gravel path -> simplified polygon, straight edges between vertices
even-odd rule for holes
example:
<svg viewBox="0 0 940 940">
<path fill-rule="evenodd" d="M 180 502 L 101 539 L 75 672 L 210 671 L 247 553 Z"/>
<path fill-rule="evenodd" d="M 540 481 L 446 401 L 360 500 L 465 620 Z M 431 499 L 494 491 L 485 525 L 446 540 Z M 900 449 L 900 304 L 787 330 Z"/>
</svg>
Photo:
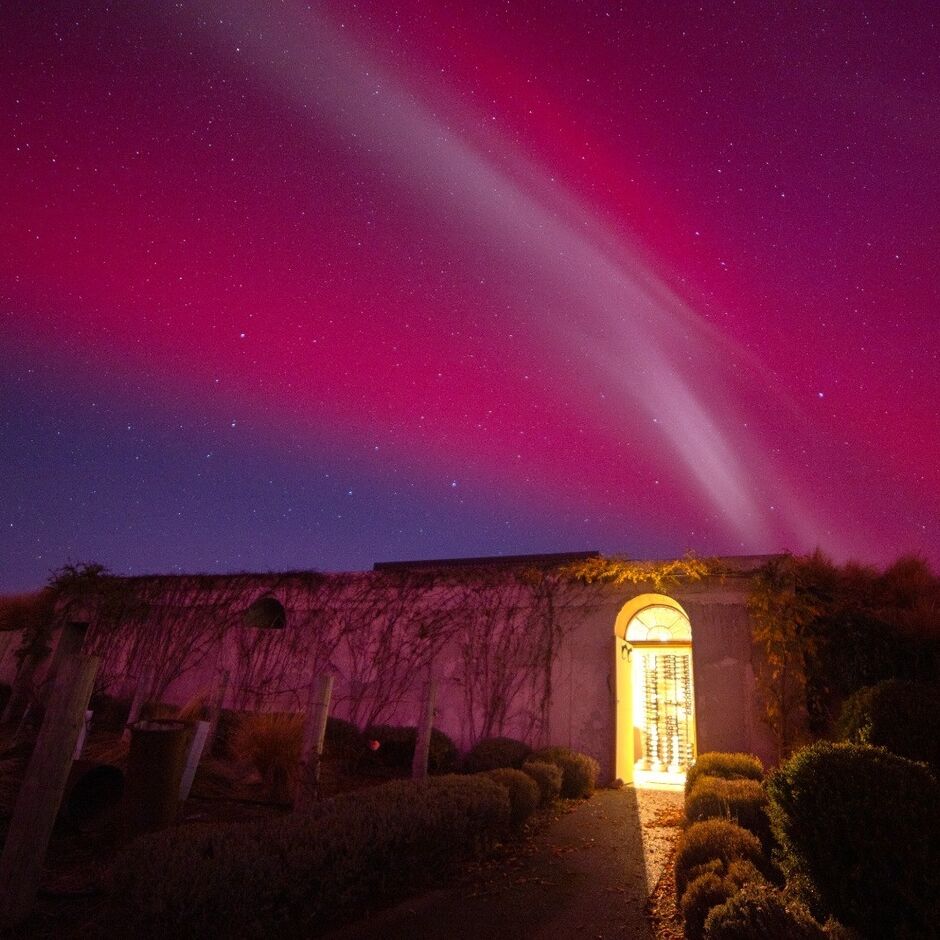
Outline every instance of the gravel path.
<svg viewBox="0 0 940 940">
<path fill-rule="evenodd" d="M 585 938 L 653 940 L 653 934 L 643 912 L 646 901 L 661 873 L 676 835 L 682 793 L 625 788 L 619 791 L 603 790 L 555 820 L 516 852 L 481 866 L 453 886 L 415 898 L 329 935 L 330 940 L 475 940 Z"/>
</svg>

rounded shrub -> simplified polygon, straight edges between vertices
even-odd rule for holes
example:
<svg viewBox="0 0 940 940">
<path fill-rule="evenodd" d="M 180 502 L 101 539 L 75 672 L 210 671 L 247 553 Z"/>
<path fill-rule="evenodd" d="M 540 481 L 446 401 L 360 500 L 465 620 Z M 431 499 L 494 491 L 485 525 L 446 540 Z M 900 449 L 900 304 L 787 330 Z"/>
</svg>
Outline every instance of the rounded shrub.
<svg viewBox="0 0 940 940">
<path fill-rule="evenodd" d="M 726 866 L 717 859 L 708 864 L 695 869 L 695 873 L 681 898 L 680 907 L 684 923 L 685 936 L 691 940 L 698 940 L 704 936 L 704 924 L 708 914 L 712 908 L 726 901 L 746 885 L 767 885 L 767 880 L 750 861 L 735 860 Z"/>
<path fill-rule="evenodd" d="M 707 776 L 728 779 L 750 779 L 759 781 L 763 779 L 764 771 L 763 766 L 759 758 L 751 754 L 743 753 L 708 752 L 698 756 L 686 774 L 685 789 L 686 796 L 690 793 L 699 777 Z"/>
<path fill-rule="evenodd" d="M 685 818 L 691 823 L 713 818 L 727 818 L 758 836 L 764 846 L 769 846 L 771 839 L 769 819 L 766 810 L 768 800 L 762 784 L 757 780 L 746 778 L 727 779 L 700 775 L 685 800 Z"/>
<path fill-rule="evenodd" d="M 533 753 L 533 760 L 553 763 L 562 771 L 561 796 L 567 798 L 576 798 L 589 797 L 594 791 L 600 764 L 593 758 L 565 747 L 547 747 Z"/>
<path fill-rule="evenodd" d="M 540 794 L 540 801 L 542 805 L 547 805 L 555 801 L 561 795 L 562 771 L 556 764 L 544 761 L 528 760 L 522 766 L 522 771 L 531 777 L 538 786 Z"/>
<path fill-rule="evenodd" d="M 486 776 L 493 780 L 508 791 L 510 806 L 510 821 L 513 827 L 519 828 L 528 820 L 539 804 L 539 789 L 537 783 L 523 771 L 512 768 L 499 768 L 485 772 Z"/>
<path fill-rule="evenodd" d="M 919 682 L 891 679 L 860 689 L 846 699 L 842 707 L 836 730 L 839 739 L 851 743 L 866 743 L 884 747 L 893 753 L 909 759 L 928 763 L 936 774 L 940 769 L 940 686 Z"/>
<path fill-rule="evenodd" d="M 327 720 L 324 743 L 324 753 L 330 757 L 346 760 L 352 760 L 361 755 L 366 746 L 365 737 L 356 725 L 346 720 L 330 716 Z"/>
<path fill-rule="evenodd" d="M 692 878 L 706 870 L 697 871 L 700 866 L 709 866 L 724 872 L 732 862 L 739 860 L 749 861 L 761 872 L 767 871 L 767 863 L 762 853 L 761 844 L 754 834 L 725 819 L 711 819 L 692 824 L 680 836 L 675 863 L 676 897 L 680 900 Z M 714 866 L 714 862 L 722 867 Z"/>
<path fill-rule="evenodd" d="M 465 770 L 469 773 L 483 772 L 499 768 L 514 768 L 519 769 L 532 752 L 531 748 L 523 742 L 507 737 L 495 737 L 481 740 L 468 753 L 465 760 Z"/>
<path fill-rule="evenodd" d="M 372 740 L 378 742 L 378 748 L 375 752 L 375 757 L 381 765 L 396 772 L 407 773 L 411 770 L 417 738 L 417 731 L 415 727 L 380 725 L 374 725 L 366 729 L 364 736 L 367 741 Z M 428 763 L 429 772 L 433 774 L 449 773 L 456 768 L 458 760 L 458 752 L 455 744 L 448 735 L 434 728 L 430 739 Z"/>
<path fill-rule="evenodd" d="M 702 940 L 706 917 L 713 908 L 723 903 L 739 890 L 738 886 L 729 880 L 711 872 L 707 872 L 698 876 L 691 881 L 682 896 L 680 909 L 683 920 L 685 937 L 689 940 Z"/>
<path fill-rule="evenodd" d="M 714 907 L 706 917 L 704 925 L 704 937 L 708 940 L 825 940 L 826 933 L 805 908 L 793 902 L 787 903 L 779 892 L 768 885 L 751 884 L 744 887 L 730 896 L 725 902 Z"/>
<path fill-rule="evenodd" d="M 682 896 L 679 906 L 683 918 L 685 935 L 690 940 L 704 937 L 704 924 L 708 914 L 712 908 L 724 902 L 746 885 L 767 885 L 768 881 L 750 861 L 736 859 L 725 865 L 720 859 L 715 859 L 692 869 L 689 875 L 689 883 Z"/>
<path fill-rule="evenodd" d="M 869 745 L 817 743 L 796 753 L 767 778 L 771 823 L 787 874 L 803 880 L 811 887 L 817 916 L 828 915 L 868 936 L 922 935 L 940 922 L 940 786 L 927 767 Z"/>
</svg>

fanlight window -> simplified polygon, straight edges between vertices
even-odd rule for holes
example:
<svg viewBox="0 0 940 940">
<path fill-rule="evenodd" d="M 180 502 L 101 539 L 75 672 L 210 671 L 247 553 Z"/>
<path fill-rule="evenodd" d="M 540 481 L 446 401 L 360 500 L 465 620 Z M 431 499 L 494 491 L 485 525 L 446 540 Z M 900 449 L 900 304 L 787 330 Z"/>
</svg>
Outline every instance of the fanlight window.
<svg viewBox="0 0 940 940">
<path fill-rule="evenodd" d="M 627 643 L 671 643 L 688 644 L 692 642 L 690 621 L 682 611 L 665 605 L 652 605 L 641 610 L 630 620 L 626 633 Z"/>
</svg>

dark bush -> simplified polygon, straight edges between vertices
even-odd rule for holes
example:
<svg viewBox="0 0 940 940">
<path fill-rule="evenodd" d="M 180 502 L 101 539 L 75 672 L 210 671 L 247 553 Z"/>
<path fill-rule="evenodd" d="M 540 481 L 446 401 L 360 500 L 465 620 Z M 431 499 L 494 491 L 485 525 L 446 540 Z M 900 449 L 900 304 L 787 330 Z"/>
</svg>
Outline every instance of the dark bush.
<svg viewBox="0 0 940 940">
<path fill-rule="evenodd" d="M 599 770 L 599 763 L 590 756 L 562 747 L 547 747 L 534 752 L 532 757 L 535 761 L 552 763 L 559 767 L 562 773 L 561 796 L 567 798 L 576 798 L 589 797 L 594 791 Z"/>
<path fill-rule="evenodd" d="M 524 742 L 505 737 L 496 737 L 482 740 L 475 745 L 468 753 L 465 760 L 465 769 L 469 774 L 507 767 L 519 769 L 532 752 L 531 748 Z"/>
<path fill-rule="evenodd" d="M 705 919 L 704 936 L 710 940 L 825 940 L 826 934 L 823 929 L 812 917 L 808 910 L 794 902 L 787 903 L 780 893 L 768 885 L 751 884 L 730 896 L 728 900 L 712 909 Z"/>
<path fill-rule="evenodd" d="M 767 779 L 771 822 L 786 872 L 811 886 L 816 916 L 834 916 L 840 923 L 873 937 L 919 936 L 940 922 L 940 786 L 926 767 L 871 746 L 821 742 L 797 752 Z"/>
<path fill-rule="evenodd" d="M 537 783 L 528 775 L 522 771 L 511 768 L 497 768 L 484 774 L 507 790 L 510 802 L 511 824 L 516 828 L 521 827 L 534 812 L 539 804 L 539 789 Z"/>
<path fill-rule="evenodd" d="M 886 748 L 893 753 L 911 760 L 927 762 L 936 772 L 940 770 L 940 686 L 924 683 L 892 679 L 859 690 L 849 697 L 843 704 L 836 730 L 839 739 L 852 743 L 866 743 Z"/>
<path fill-rule="evenodd" d="M 183 826 L 137 839 L 119 857 L 113 869 L 114 897 L 120 908 L 122 930 L 145 937 L 264 936 L 307 936 L 331 922 L 432 883 L 460 860 L 483 851 L 506 833 L 510 811 L 506 789 L 484 776 L 444 776 L 423 782 L 397 781 L 343 795 L 316 805 L 308 813 L 229 824 Z"/>
<path fill-rule="evenodd" d="M 326 756 L 346 760 L 353 760 L 360 756 L 366 747 L 365 736 L 354 724 L 346 720 L 330 716 L 327 721 L 324 744 L 324 752 Z"/>
<path fill-rule="evenodd" d="M 706 870 L 698 871 L 699 866 L 708 866 L 717 861 L 721 866 L 722 874 L 735 860 L 750 861 L 760 872 L 766 872 L 768 866 L 761 849 L 761 844 L 754 834 L 727 820 L 721 819 L 712 819 L 692 824 L 680 836 L 675 863 L 676 897 L 680 900 L 692 878 Z"/>
<path fill-rule="evenodd" d="M 726 867 L 718 860 L 713 860 L 714 870 L 704 872 L 693 877 L 681 898 L 680 908 L 684 923 L 685 936 L 691 940 L 700 940 L 704 934 L 704 924 L 710 909 L 725 902 L 744 886 L 750 884 L 766 885 L 767 881 L 750 861 L 734 860 Z"/>
<path fill-rule="evenodd" d="M 703 936 L 705 919 L 713 908 L 723 903 L 740 889 L 729 880 L 708 871 L 691 881 L 683 894 L 680 906 L 683 921 L 685 937 L 689 940 L 700 940 Z"/>
<path fill-rule="evenodd" d="M 770 845 L 771 839 L 769 819 L 766 811 L 767 797 L 762 784 L 757 780 L 741 778 L 733 779 L 705 776 L 699 776 L 685 801 L 685 816 L 690 823 L 712 818 L 727 818 L 757 835 L 766 848 Z"/>
<path fill-rule="evenodd" d="M 745 753 L 708 752 L 698 756 L 686 774 L 685 791 L 687 797 L 699 778 L 705 776 L 727 779 L 750 779 L 759 781 L 763 780 L 764 770 L 760 759 L 753 755 Z"/>
<path fill-rule="evenodd" d="M 374 756 L 381 765 L 391 770 L 407 773 L 411 771 L 417 737 L 417 729 L 412 727 L 381 725 L 368 727 L 364 733 L 365 739 L 378 741 L 379 747 Z M 432 732 L 429 749 L 428 768 L 430 773 L 437 774 L 448 773 L 456 769 L 458 760 L 458 751 L 452 739 L 444 733 L 435 728 Z"/>
<path fill-rule="evenodd" d="M 543 806 L 551 803 L 560 797 L 562 779 L 562 771 L 556 764 L 543 761 L 527 760 L 522 766 L 522 771 L 531 777 L 536 783 L 540 792 L 540 802 Z"/>
</svg>

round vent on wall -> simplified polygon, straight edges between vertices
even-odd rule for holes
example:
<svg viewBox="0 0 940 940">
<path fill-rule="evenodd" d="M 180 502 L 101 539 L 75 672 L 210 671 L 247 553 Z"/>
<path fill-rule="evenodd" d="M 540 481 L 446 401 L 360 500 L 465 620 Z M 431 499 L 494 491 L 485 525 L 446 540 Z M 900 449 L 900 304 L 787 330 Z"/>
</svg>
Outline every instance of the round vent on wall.
<svg viewBox="0 0 940 940">
<path fill-rule="evenodd" d="M 286 611 L 282 604 L 274 597 L 270 595 L 263 595 L 253 602 L 243 613 L 243 625 L 247 627 L 266 629 L 283 629 L 286 625 Z"/>
</svg>

